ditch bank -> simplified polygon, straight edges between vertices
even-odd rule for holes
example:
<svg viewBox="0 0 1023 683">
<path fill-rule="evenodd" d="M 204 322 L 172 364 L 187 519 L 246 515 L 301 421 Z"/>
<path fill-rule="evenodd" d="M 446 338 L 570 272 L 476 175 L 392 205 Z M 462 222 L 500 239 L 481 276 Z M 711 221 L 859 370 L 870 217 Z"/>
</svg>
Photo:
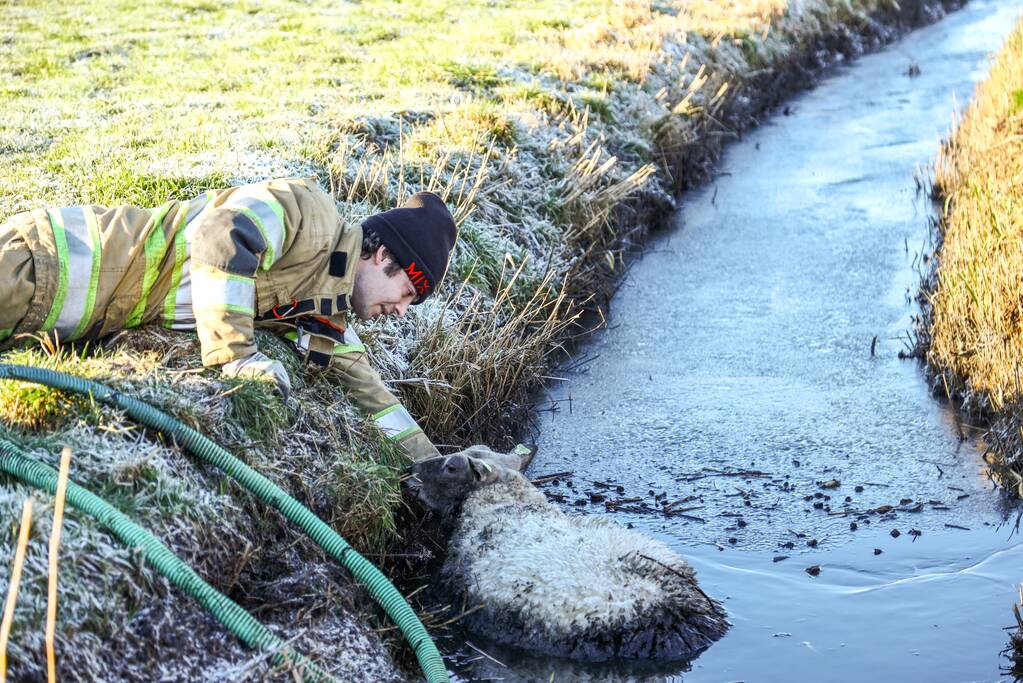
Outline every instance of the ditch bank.
<svg viewBox="0 0 1023 683">
<path fill-rule="evenodd" d="M 950 138 L 941 146 L 936 162 L 932 191 L 943 207 L 935 232 L 937 247 L 920 299 L 924 310 L 916 353 L 927 360 L 935 390 L 952 399 L 986 430 L 983 437 L 991 448 L 986 455 L 999 482 L 1008 490 L 1023 497 L 1023 397 L 1020 393 L 1021 338 L 1019 328 L 1018 273 L 1023 261 L 1009 242 L 1023 229 L 1022 195 L 1017 178 L 1023 170 L 1023 21 L 1017 21 L 1015 30 L 999 52 L 988 79 L 980 85 Z M 1014 677 L 1023 677 L 1023 619 L 1017 606 L 1013 609 L 1019 629 L 1010 640 L 1015 653 Z"/>
<path fill-rule="evenodd" d="M 1005 37 L 1019 6 L 977 1 L 955 14 L 839 71 L 818 88 L 787 102 L 788 116 L 778 116 L 726 150 L 714 183 L 683 197 L 674 230 L 653 240 L 618 293 L 609 328 L 581 347 L 540 404 L 540 449 L 530 471 L 551 499 L 587 514 L 608 514 L 664 541 L 691 560 L 706 593 L 724 600 L 734 628 L 694 661 L 674 667 L 587 667 L 472 642 L 508 667 L 485 661 L 467 665 L 479 679 L 670 681 L 849 681 L 868 671 L 887 680 L 997 680 L 1010 663 L 1003 657 L 1023 552 L 1018 534 L 1019 504 L 992 485 L 978 444 L 952 407 L 935 399 L 924 371 L 902 357 L 912 350 L 921 255 L 930 252 L 931 200 L 913 177 L 952 120 L 954 102 L 964 102 L 987 71 L 987 56 Z"/>
<path fill-rule="evenodd" d="M 817 3 L 774 8 L 758 28 L 703 34 L 679 34 L 679 7 L 646 7 L 612 31 L 587 26 L 564 40 L 592 40 L 606 51 L 634 50 L 641 65 L 605 62 L 602 74 L 610 80 L 603 99 L 581 98 L 576 83 L 542 75 L 540 91 L 524 95 L 509 130 L 503 114 L 490 120 L 484 151 L 454 152 L 403 168 L 400 182 L 375 180 L 374 170 L 394 169 L 401 140 L 429 138 L 442 116 L 410 113 L 390 121 L 338 121 L 315 161 L 348 215 L 391 204 L 409 188 L 405 177 L 425 172 L 456 208 L 463 233 L 445 296 L 411 320 L 369 328 L 366 340 L 377 349 L 376 360 L 436 441 L 507 440 L 529 407 L 527 392 L 539 384 L 557 342 L 566 340 L 576 307 L 561 307 L 566 299 L 598 308 L 619 281 L 627 254 L 671 214 L 674 193 L 708 178 L 725 143 L 830 65 L 892 40 L 904 30 L 933 20 L 959 3 Z M 370 609 L 344 576 L 333 572 L 280 522 L 204 469 L 182 465 L 181 452 L 150 441 L 116 412 L 15 386 L 4 393 L 5 435 L 55 465 L 59 445 L 69 442 L 75 451 L 71 476 L 122 504 L 222 590 L 263 617 L 283 638 L 299 631 L 298 648 L 345 679 L 399 680 L 413 674 L 398 672 L 365 613 Z M 328 375 L 297 380 L 294 403 L 287 405 L 253 385 L 225 383 L 198 368 L 195 340 L 159 331 L 128 333 L 85 355 L 32 351 L 5 355 L 4 360 L 57 368 L 95 378 L 152 401 L 258 464 L 373 558 L 398 565 L 402 562 L 380 552 L 395 538 L 397 460 L 338 396 Z M 86 680 L 102 674 L 114 680 L 152 680 L 154 666 L 162 677 L 193 680 L 292 675 L 239 648 L 188 601 L 90 522 L 78 519 L 65 529 L 58 645 L 61 678 Z M 45 580 L 45 512 L 30 544 L 30 579 L 23 582 L 10 665 L 12 676 L 41 676 Z M 13 520 L 28 491 L 9 483 L 1 501 Z M 0 557 L 0 580 L 8 578 L 16 531 L 8 526 Z M 288 351 L 261 336 L 260 347 L 302 377 Z M 509 286 L 501 267 L 482 273 L 480 265 L 507 261 L 524 273 Z M 500 368 L 490 385 L 465 377 L 465 368 Z M 486 84 L 472 83 L 472 96 L 488 96 Z M 343 658 L 335 657 L 339 641 L 349 643 Z"/>
</svg>

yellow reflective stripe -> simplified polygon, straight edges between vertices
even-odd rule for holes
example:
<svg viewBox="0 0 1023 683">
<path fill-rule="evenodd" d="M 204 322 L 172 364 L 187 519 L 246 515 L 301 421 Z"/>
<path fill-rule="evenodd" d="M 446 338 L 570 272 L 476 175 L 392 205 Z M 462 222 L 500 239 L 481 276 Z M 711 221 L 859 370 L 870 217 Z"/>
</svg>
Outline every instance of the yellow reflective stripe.
<svg viewBox="0 0 1023 683">
<path fill-rule="evenodd" d="M 365 353 L 366 349 L 364 345 L 360 344 L 336 344 L 333 348 L 332 355 L 339 355 L 347 353 Z"/>
<path fill-rule="evenodd" d="M 47 332 L 54 328 L 67 296 L 69 260 L 68 249 L 62 216 L 59 210 L 47 210 L 58 258 L 58 287 L 49 312 L 40 329 L 43 332 Z"/>
<path fill-rule="evenodd" d="M 372 418 L 389 439 L 393 440 L 397 440 L 401 438 L 412 429 L 418 429 L 419 426 L 403 406 L 399 404 L 395 404 L 375 414 Z"/>
<path fill-rule="evenodd" d="M 125 327 L 134 327 L 141 324 L 151 291 L 159 273 L 159 267 L 165 253 L 167 245 L 163 225 L 163 220 L 175 202 L 169 202 L 155 209 L 152 217 L 153 225 L 144 245 L 145 257 L 145 268 L 140 298 L 125 323 Z"/>
<path fill-rule="evenodd" d="M 169 328 L 173 325 L 177 318 L 178 301 L 184 266 L 188 256 L 188 248 L 184 229 L 188 222 L 187 218 L 192 212 L 190 206 L 191 202 L 187 202 L 180 210 L 181 219 L 175 228 L 174 239 L 175 264 L 172 273 L 171 285 L 164 301 L 164 326 Z"/>
<path fill-rule="evenodd" d="M 250 315 L 254 315 L 255 289 L 255 279 L 205 268 L 201 268 L 191 273 L 193 288 L 193 309 L 197 311 L 223 310 Z"/>
<path fill-rule="evenodd" d="M 267 250 L 261 266 L 263 270 L 268 270 L 277 259 L 283 249 L 285 238 L 284 208 L 263 186 L 244 186 L 235 191 L 224 205 L 225 208 L 237 211 L 250 218 L 260 231 L 267 245 Z"/>
</svg>

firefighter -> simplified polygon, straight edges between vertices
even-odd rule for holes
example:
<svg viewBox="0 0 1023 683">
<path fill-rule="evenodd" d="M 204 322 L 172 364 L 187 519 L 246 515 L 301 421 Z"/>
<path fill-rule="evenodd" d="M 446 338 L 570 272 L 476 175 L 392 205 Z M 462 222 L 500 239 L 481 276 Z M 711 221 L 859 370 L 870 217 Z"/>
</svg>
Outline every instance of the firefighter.
<svg viewBox="0 0 1023 683">
<path fill-rule="evenodd" d="M 189 201 L 170 201 L 157 208 L 82 206 L 24 212 L 0 225 L 0 349 L 10 347 L 22 333 L 54 333 L 59 341 L 91 340 L 148 323 L 197 332 L 204 366 L 219 366 L 226 377 L 269 378 L 286 398 L 291 382 L 283 365 L 260 352 L 254 342 L 254 328 L 266 328 L 286 338 L 309 363 L 336 368 L 353 401 L 415 461 L 439 453 L 366 359 L 366 350 L 348 323 L 349 312 L 364 320 L 385 316 L 403 316 L 409 306 L 426 301 L 444 275 L 456 235 L 456 224 L 444 203 L 435 193 L 418 192 L 400 207 L 368 217 L 361 225 L 341 221 L 332 198 L 311 178 L 289 178 L 211 191 Z"/>
</svg>

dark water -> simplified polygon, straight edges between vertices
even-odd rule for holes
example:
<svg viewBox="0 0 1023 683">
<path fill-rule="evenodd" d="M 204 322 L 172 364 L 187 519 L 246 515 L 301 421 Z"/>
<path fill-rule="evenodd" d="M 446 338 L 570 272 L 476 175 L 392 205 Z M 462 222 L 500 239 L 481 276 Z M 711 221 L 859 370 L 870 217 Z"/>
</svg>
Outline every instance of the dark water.
<svg viewBox="0 0 1023 683">
<path fill-rule="evenodd" d="M 530 474 L 573 471 L 572 485 L 552 487 L 573 511 L 605 514 L 603 503 L 573 505 L 601 482 L 622 486 L 625 497 L 641 497 L 645 511 L 615 513 L 616 518 L 667 542 L 693 562 L 706 592 L 724 600 L 734 626 L 730 633 L 687 667 L 595 669 L 493 648 L 486 651 L 508 666 L 480 660 L 474 674 L 506 680 L 606 681 L 998 681 L 1016 587 L 1023 578 L 1023 546 L 1011 530 L 1018 512 L 988 482 L 976 444 L 959 436 L 971 430 L 929 393 L 921 365 L 897 358 L 911 326 L 921 253 L 929 251 L 930 202 L 917 190 L 913 172 L 930 162 L 956 108 L 965 103 L 1020 11 L 1021 3 L 979 1 L 879 53 L 862 58 L 790 103 L 790 115 L 778 115 L 729 149 L 716 182 L 684 198 L 674 229 L 650 245 L 614 301 L 610 328 L 584 346 L 542 403 L 540 450 Z M 661 502 L 689 498 L 689 518 L 658 513 Z M 902 505 L 889 515 L 828 514 Z M 820 564 L 819 577 L 803 571 Z M 839 479 L 837 489 L 819 486 Z"/>
</svg>

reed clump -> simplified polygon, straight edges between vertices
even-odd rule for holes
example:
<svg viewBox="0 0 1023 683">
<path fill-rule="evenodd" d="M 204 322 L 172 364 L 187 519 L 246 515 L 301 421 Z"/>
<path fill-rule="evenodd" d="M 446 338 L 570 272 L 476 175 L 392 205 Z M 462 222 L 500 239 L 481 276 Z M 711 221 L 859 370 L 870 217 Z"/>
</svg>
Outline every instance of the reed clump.
<svg viewBox="0 0 1023 683">
<path fill-rule="evenodd" d="M 940 243 L 935 260 L 937 264 L 927 295 L 927 326 L 920 338 L 940 391 L 959 399 L 969 412 L 990 421 L 991 458 L 1002 483 L 1023 496 L 1023 288 L 1019 277 L 1023 269 L 1023 252 L 1018 248 L 1023 231 L 1023 95 L 1023 21 L 998 53 L 987 80 L 982 83 L 950 139 L 941 147 L 935 166 L 934 190 L 943 207 L 938 227 Z"/>
</svg>

